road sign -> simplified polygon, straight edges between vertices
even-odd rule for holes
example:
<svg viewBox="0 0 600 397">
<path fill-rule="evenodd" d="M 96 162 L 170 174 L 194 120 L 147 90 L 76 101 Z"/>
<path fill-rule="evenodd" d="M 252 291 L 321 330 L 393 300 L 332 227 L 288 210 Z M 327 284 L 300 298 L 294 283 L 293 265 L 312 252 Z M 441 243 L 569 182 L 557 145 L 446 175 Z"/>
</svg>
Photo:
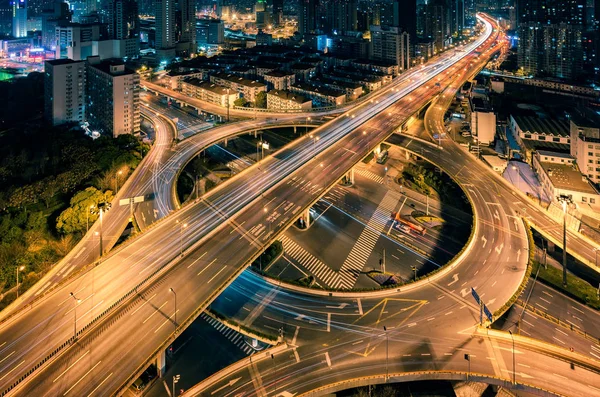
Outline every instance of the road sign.
<svg viewBox="0 0 600 397">
<path fill-rule="evenodd" d="M 122 199 L 119 201 L 119 205 L 122 206 L 127 205 L 131 205 L 135 203 L 143 202 L 144 200 L 144 196 L 137 196 L 135 197 L 129 197 L 131 198 Z"/>
<path fill-rule="evenodd" d="M 494 321 L 491 313 L 485 304 L 484 303 L 483 308 L 484 313 L 490 322 Z"/>
<path fill-rule="evenodd" d="M 471 291 L 472 295 L 479 306 L 481 303 L 481 301 L 479 296 L 475 290 L 471 286 Z"/>
</svg>

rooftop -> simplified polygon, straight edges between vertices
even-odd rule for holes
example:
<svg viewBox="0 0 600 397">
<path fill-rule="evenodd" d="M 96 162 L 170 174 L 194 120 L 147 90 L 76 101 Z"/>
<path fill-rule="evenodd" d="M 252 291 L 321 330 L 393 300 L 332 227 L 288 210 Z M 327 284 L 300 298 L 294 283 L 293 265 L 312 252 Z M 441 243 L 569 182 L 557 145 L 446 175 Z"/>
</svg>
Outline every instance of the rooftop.
<svg viewBox="0 0 600 397">
<path fill-rule="evenodd" d="M 86 61 L 75 61 L 71 59 L 56 59 L 54 60 L 49 60 L 45 61 L 45 62 L 54 66 L 64 65 L 69 64 L 85 62 Z"/>
<path fill-rule="evenodd" d="M 184 82 L 195 86 L 215 93 L 221 95 L 227 95 L 227 88 L 216 84 L 201 80 L 196 78 L 184 80 Z M 230 93 L 231 96 L 234 93 Z"/>
<path fill-rule="evenodd" d="M 308 99 L 301 95 L 287 91 L 281 90 L 272 90 L 267 93 L 267 95 L 273 95 L 285 100 L 290 100 L 299 104 L 303 104 L 307 102 L 310 102 L 310 99 Z"/>
<path fill-rule="evenodd" d="M 217 73 L 213 75 L 216 79 L 217 78 L 223 79 L 234 83 L 239 84 L 250 87 L 263 87 L 266 85 L 260 82 L 251 80 L 235 75 L 224 73 Z"/>
<path fill-rule="evenodd" d="M 265 76 L 274 77 L 281 77 L 294 76 L 295 74 L 291 72 L 279 70 L 273 70 L 273 71 L 266 73 Z"/>
<path fill-rule="evenodd" d="M 312 84 L 300 83 L 296 83 L 292 85 L 292 89 L 294 88 L 309 92 L 321 94 L 326 96 L 337 97 L 345 96 L 346 94 L 340 91 L 325 87 L 310 85 Z"/>
<path fill-rule="evenodd" d="M 521 130 L 532 133 L 568 137 L 570 134 L 569 129 L 569 125 L 566 121 L 548 118 L 540 118 L 528 116 L 512 116 L 515 121 Z"/>
<path fill-rule="evenodd" d="M 547 162 L 540 162 L 542 167 L 552 182 L 555 188 L 565 190 L 569 190 L 591 194 L 597 194 L 598 192 L 593 187 L 586 177 L 575 167 L 571 165 L 551 163 Z"/>
</svg>

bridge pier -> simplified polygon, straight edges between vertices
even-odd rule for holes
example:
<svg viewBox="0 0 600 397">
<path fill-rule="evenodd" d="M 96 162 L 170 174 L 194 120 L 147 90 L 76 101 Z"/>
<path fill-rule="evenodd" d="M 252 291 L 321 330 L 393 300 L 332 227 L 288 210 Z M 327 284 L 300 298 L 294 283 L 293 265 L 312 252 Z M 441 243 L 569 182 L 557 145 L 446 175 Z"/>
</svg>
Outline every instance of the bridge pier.
<svg viewBox="0 0 600 397">
<path fill-rule="evenodd" d="M 224 147 L 227 147 L 228 143 L 228 139 L 226 138 L 225 137 L 224 143 Z"/>
<path fill-rule="evenodd" d="M 354 168 L 352 168 L 342 177 L 341 182 L 342 185 L 349 186 L 353 185 L 355 181 L 354 174 Z"/>
<path fill-rule="evenodd" d="M 158 355 L 156 358 L 156 362 L 157 374 L 159 378 L 161 378 L 165 375 L 166 369 L 166 351 L 162 350 Z"/>
<path fill-rule="evenodd" d="M 310 208 L 307 208 L 302 214 L 300 218 L 299 218 L 301 229 L 305 230 L 309 228 L 312 224 L 310 212 Z"/>
</svg>

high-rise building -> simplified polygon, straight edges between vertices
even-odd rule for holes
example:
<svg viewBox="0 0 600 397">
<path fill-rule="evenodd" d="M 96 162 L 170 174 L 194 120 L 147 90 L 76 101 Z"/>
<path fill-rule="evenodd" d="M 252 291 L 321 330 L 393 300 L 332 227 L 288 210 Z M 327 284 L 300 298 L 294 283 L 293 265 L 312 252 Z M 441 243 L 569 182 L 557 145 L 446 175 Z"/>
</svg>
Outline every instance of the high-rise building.
<svg viewBox="0 0 600 397">
<path fill-rule="evenodd" d="M 583 71 L 584 52 L 583 41 L 585 30 L 585 20 L 586 0 L 520 0 L 517 5 L 517 12 L 519 41 L 518 50 L 518 65 L 525 74 L 539 74 L 568 79 L 576 79 Z"/>
<path fill-rule="evenodd" d="M 417 0 L 394 0 L 393 5 L 393 22 L 392 26 L 398 27 L 409 34 L 411 43 L 416 43 L 417 33 Z"/>
<path fill-rule="evenodd" d="M 13 13 L 12 20 L 12 35 L 17 38 L 27 37 L 27 2 L 24 0 L 14 0 L 12 3 L 12 9 Z"/>
<path fill-rule="evenodd" d="M 298 32 L 303 35 L 316 32 L 317 27 L 317 14 L 318 0 L 299 0 Z"/>
<path fill-rule="evenodd" d="M 407 70 L 410 66 L 410 38 L 408 33 L 397 27 L 381 26 L 373 25 L 370 30 L 371 34 L 371 42 L 370 59 L 377 60 L 388 61 L 397 64 L 400 71 Z"/>
<path fill-rule="evenodd" d="M 138 4 L 136 0 L 112 0 L 109 4 L 108 17 L 109 15 L 108 26 L 108 38 L 111 39 L 121 40 L 130 38 L 139 37 L 139 27 Z"/>
<path fill-rule="evenodd" d="M 45 61 L 44 81 L 45 117 L 52 125 L 58 125 L 71 122 L 83 122 L 85 115 L 85 61 L 75 61 L 67 59 Z"/>
<path fill-rule="evenodd" d="M 273 25 L 277 27 L 283 25 L 283 10 L 284 4 L 283 0 L 272 0 L 272 21 Z"/>
<path fill-rule="evenodd" d="M 176 33 L 175 10 L 175 0 L 155 0 L 155 29 L 156 33 L 155 43 L 157 59 L 164 61 L 171 61 L 175 56 Z"/>
<path fill-rule="evenodd" d="M 449 9 L 446 0 L 433 0 L 426 5 L 425 14 L 424 36 L 433 40 L 435 51 L 439 52 L 445 49 L 448 43 L 450 33 L 449 14 Z"/>
<path fill-rule="evenodd" d="M 355 31 L 357 27 L 357 5 L 355 0 L 330 0 L 327 6 L 327 19 L 328 29 L 332 32 L 339 34 L 351 31 Z"/>
<path fill-rule="evenodd" d="M 56 44 L 56 27 L 60 25 L 67 25 L 71 20 L 72 13 L 69 9 L 68 3 L 60 1 L 55 1 L 52 9 L 44 10 L 41 17 L 42 21 L 42 47 L 49 49 L 53 49 Z"/>
<path fill-rule="evenodd" d="M 55 29 L 55 55 L 56 59 L 67 58 L 74 60 L 84 60 L 89 56 L 94 55 L 93 48 L 93 42 L 100 40 L 100 24 L 86 24 L 72 23 L 65 25 L 59 24 Z"/>
<path fill-rule="evenodd" d="M 114 137 L 124 134 L 134 134 L 139 132 L 141 118 L 139 96 L 140 87 L 138 74 L 131 70 L 127 69 L 121 61 L 111 60 L 101 61 L 95 57 L 90 57 L 87 64 L 86 113 L 86 121 L 90 123 L 90 128 L 106 134 L 110 134 Z"/>
<path fill-rule="evenodd" d="M 211 45 L 219 45 L 224 43 L 224 25 L 223 21 L 219 19 L 206 18 L 198 20 L 198 26 L 197 30 L 198 34 L 198 45 L 204 45 L 208 44 Z"/>
<path fill-rule="evenodd" d="M 178 24 L 177 27 L 177 54 L 184 56 L 189 56 L 197 52 L 196 31 L 195 0 L 178 0 L 177 15 Z"/>
</svg>

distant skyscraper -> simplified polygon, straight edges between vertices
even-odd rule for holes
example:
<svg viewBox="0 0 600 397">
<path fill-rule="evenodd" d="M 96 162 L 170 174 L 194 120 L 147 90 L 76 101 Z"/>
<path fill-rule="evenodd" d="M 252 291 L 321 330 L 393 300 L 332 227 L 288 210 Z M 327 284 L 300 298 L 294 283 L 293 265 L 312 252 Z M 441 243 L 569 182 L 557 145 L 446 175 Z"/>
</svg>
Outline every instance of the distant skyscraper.
<svg viewBox="0 0 600 397">
<path fill-rule="evenodd" d="M 570 79 L 576 78 L 583 73 L 583 37 L 585 29 L 585 20 L 586 0 L 520 0 L 517 5 L 518 31 L 519 35 L 518 56 L 518 65 L 525 74 L 543 74 L 555 77 Z"/>
<path fill-rule="evenodd" d="M 12 35 L 17 38 L 27 37 L 27 5 L 26 0 L 14 0 L 12 3 L 13 16 L 12 21 Z"/>
<path fill-rule="evenodd" d="M 449 25 L 449 10 L 447 6 L 447 2 L 444 0 L 434 0 L 427 4 L 425 11 L 425 17 L 424 36 L 432 39 L 436 51 L 441 51 L 445 49 L 450 32 Z"/>
<path fill-rule="evenodd" d="M 178 0 L 178 9 L 177 9 L 179 25 L 178 28 L 178 41 L 177 48 L 181 55 L 188 56 L 197 53 L 196 32 L 195 0 Z"/>
<path fill-rule="evenodd" d="M 135 37 L 139 37 L 139 27 L 138 4 L 136 0 L 112 0 L 109 5 L 108 16 L 109 14 L 108 29 L 108 35 L 110 39 L 122 40 Z"/>
<path fill-rule="evenodd" d="M 339 33 L 339 34 L 350 31 L 355 31 L 357 27 L 357 5 L 355 0 L 330 0 L 327 6 L 327 18 L 328 28 L 333 32 Z"/>
<path fill-rule="evenodd" d="M 298 30 L 300 34 L 307 34 L 312 33 L 316 30 L 317 26 L 317 12 L 318 0 L 300 0 L 299 7 Z"/>
<path fill-rule="evenodd" d="M 284 4 L 283 0 L 273 0 L 272 3 L 272 19 L 273 25 L 277 26 L 281 26 L 283 23 L 283 8 Z"/>
<path fill-rule="evenodd" d="M 157 56 L 160 60 L 170 60 L 174 58 L 175 54 L 176 35 L 175 12 L 175 5 L 174 0 L 155 0 L 155 31 L 156 33 L 155 44 Z"/>
</svg>

